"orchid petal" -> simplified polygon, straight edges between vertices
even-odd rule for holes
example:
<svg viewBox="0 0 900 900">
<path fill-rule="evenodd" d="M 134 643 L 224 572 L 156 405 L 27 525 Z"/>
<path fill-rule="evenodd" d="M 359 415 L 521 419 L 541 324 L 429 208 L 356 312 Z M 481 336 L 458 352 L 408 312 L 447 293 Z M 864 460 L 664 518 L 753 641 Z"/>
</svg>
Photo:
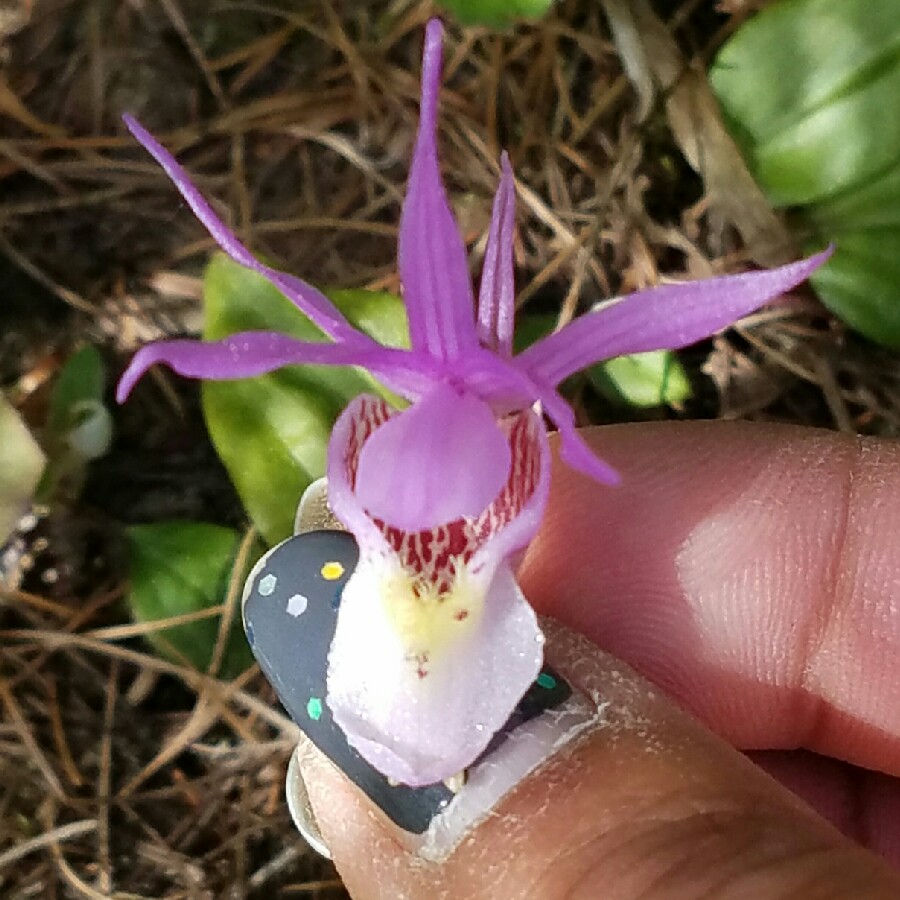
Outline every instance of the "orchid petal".
<svg viewBox="0 0 900 900">
<path fill-rule="evenodd" d="M 217 342 L 203 342 L 185 339 L 159 342 L 142 347 L 134 356 L 117 386 L 116 397 L 118 402 L 124 402 L 136 383 L 151 366 L 161 362 L 185 377 L 215 380 L 233 380 L 262 374 L 292 364 L 355 365 L 386 376 L 385 381 L 398 372 L 398 380 L 403 380 L 406 370 L 416 371 L 419 365 L 413 355 L 406 351 L 388 348 L 300 341 L 277 332 L 253 331 L 238 333 Z"/>
<path fill-rule="evenodd" d="M 679 284 L 666 285 L 635 293 L 578 319 L 524 351 L 514 360 L 517 366 L 539 382 L 556 385 L 570 375 L 595 362 L 623 355 L 661 349 L 678 349 L 705 338 L 755 310 L 802 282 L 832 254 L 830 249 L 807 259 L 774 269 Z"/>
<path fill-rule="evenodd" d="M 323 332 L 334 339 L 369 344 L 373 343 L 367 336 L 355 330 L 327 298 L 319 291 L 296 277 L 283 273 L 260 262 L 241 244 L 235 235 L 221 220 L 191 182 L 186 172 L 169 152 L 132 116 L 125 115 L 122 120 L 136 139 L 154 158 L 167 174 L 188 205 L 222 250 L 237 262 L 265 277 L 301 310 Z"/>
<path fill-rule="evenodd" d="M 560 439 L 560 456 L 570 467 L 602 483 L 616 486 L 621 480 L 618 472 L 603 460 L 587 445 L 578 428 L 574 413 L 569 405 L 557 391 L 552 389 L 545 389 L 540 392 L 539 399 L 543 410 L 557 427 Z"/>
<path fill-rule="evenodd" d="M 360 455 L 355 490 L 357 498 L 370 516 L 403 531 L 418 531 L 463 518 L 475 517 L 485 510 L 507 481 L 511 458 L 510 448 L 489 407 L 471 394 L 461 393 L 446 385 L 438 384 L 432 391 L 408 409 L 394 415 L 365 442 Z"/>
<path fill-rule="evenodd" d="M 511 355 L 514 314 L 514 271 L 513 248 L 515 217 L 515 182 L 508 156 L 504 151 L 501 158 L 501 177 L 493 204 L 491 224 L 486 246 L 478 300 L 478 336 L 482 345 L 506 356 Z"/>
<path fill-rule="evenodd" d="M 524 545 L 536 530 L 549 487 L 550 466 L 547 439 L 541 418 L 529 409 L 506 418 L 501 424 L 509 445 L 511 459 L 506 483 L 488 507 L 476 517 L 426 529 L 433 533 L 405 532 L 376 521 L 367 511 L 360 499 L 360 461 L 366 444 L 395 417 L 407 414 L 394 411 L 382 399 L 362 394 L 348 405 L 335 424 L 328 450 L 327 476 L 329 505 L 340 522 L 357 537 L 363 556 L 374 554 L 396 555 L 410 571 L 417 571 L 429 580 L 442 581 L 447 573 L 438 571 L 452 555 L 471 560 L 473 569 L 484 575 L 488 555 L 503 560 Z M 432 553 L 442 546 L 447 550 Z M 431 548 L 423 555 L 422 547 Z"/>
<path fill-rule="evenodd" d="M 459 233 L 441 180 L 437 150 L 438 99 L 440 86 L 442 25 L 434 18 L 427 25 L 423 61 L 420 122 L 400 225 L 398 251 L 399 270 L 409 319 L 412 348 L 424 350 L 441 359 L 452 360 L 465 348 L 475 345 L 474 303 L 465 245 Z"/>
<path fill-rule="evenodd" d="M 381 592 L 385 573 L 376 560 L 368 564 L 362 560 L 343 591 L 336 630 L 329 657 L 327 701 L 337 724 L 344 730 L 350 744 L 379 771 L 403 784 L 422 786 L 450 778 L 472 763 L 482 753 L 542 668 L 543 638 L 533 611 L 521 593 L 507 564 L 501 566 L 484 590 L 482 614 L 474 621 L 448 622 L 461 630 L 443 643 L 416 654 L 398 630 L 391 612 L 391 601 Z"/>
</svg>

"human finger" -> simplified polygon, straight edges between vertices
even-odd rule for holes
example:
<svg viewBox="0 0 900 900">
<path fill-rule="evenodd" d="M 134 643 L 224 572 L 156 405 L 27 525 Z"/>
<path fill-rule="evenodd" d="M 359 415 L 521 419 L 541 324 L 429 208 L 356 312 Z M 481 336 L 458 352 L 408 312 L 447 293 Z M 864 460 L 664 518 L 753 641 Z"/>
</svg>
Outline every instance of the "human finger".
<svg viewBox="0 0 900 900">
<path fill-rule="evenodd" d="M 599 712 L 593 727 L 565 745 L 488 810 L 483 808 L 478 823 L 443 846 L 448 855 L 422 858 L 408 838 L 318 752 L 308 748 L 301 756 L 301 770 L 322 834 L 351 893 L 357 900 L 437 898 L 575 900 L 579 898 L 694 900 L 699 896 L 772 898 L 789 897 L 867 900 L 900 896 L 900 879 L 882 861 L 844 838 L 768 776 L 678 708 L 634 672 L 577 635 L 550 628 L 547 646 L 551 663 L 585 698 L 592 698 Z"/>
<path fill-rule="evenodd" d="M 736 746 L 744 748 L 806 748 L 896 775 L 900 772 L 900 556 L 895 552 L 900 523 L 900 444 L 809 429 L 741 423 L 659 423 L 592 429 L 589 442 L 622 473 L 622 484 L 614 489 L 598 486 L 557 462 L 549 505 L 541 530 L 529 549 L 519 575 L 524 591 L 536 608 L 584 634 L 649 677 Z"/>
</svg>

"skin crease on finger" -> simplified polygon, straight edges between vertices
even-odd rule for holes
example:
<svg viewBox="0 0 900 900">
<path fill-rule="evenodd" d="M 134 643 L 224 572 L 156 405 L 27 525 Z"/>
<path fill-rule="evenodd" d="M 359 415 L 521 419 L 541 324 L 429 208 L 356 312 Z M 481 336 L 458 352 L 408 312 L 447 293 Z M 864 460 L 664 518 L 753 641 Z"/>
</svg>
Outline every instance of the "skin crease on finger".
<svg viewBox="0 0 900 900">
<path fill-rule="evenodd" d="M 892 775 L 900 775 L 900 556 L 895 552 L 900 525 L 900 444 L 855 438 L 810 429 L 740 423 L 664 423 L 593 430 L 592 445 L 623 474 L 620 488 L 599 488 L 557 462 L 545 522 L 520 571 L 521 585 L 537 609 L 587 636 L 658 684 L 729 742 L 744 749 L 804 748 Z"/>
<path fill-rule="evenodd" d="M 681 712 L 660 693 L 621 663 L 599 652 L 580 637 L 551 626 L 547 640 L 553 663 L 568 680 L 590 695 L 603 698 L 604 714 L 596 729 L 553 758 L 508 796 L 444 864 L 427 863 L 403 851 L 386 820 L 316 752 L 307 750 L 302 768 L 322 831 L 350 891 L 357 900 L 415 900 L 503 898 L 507 900 L 696 900 L 705 896 L 738 900 L 895 898 L 900 895 L 900 879 L 872 855 L 850 843 L 757 768 Z"/>
</svg>

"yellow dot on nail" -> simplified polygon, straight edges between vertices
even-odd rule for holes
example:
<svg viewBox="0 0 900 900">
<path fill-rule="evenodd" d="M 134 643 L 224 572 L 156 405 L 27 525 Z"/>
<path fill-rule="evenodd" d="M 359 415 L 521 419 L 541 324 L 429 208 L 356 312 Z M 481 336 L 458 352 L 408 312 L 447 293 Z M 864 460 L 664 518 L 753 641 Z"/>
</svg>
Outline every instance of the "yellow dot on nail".
<svg viewBox="0 0 900 900">
<path fill-rule="evenodd" d="M 331 561 L 324 564 L 320 571 L 322 576 L 325 580 L 332 581 L 339 579 L 344 573 L 344 567 L 339 561 Z"/>
</svg>

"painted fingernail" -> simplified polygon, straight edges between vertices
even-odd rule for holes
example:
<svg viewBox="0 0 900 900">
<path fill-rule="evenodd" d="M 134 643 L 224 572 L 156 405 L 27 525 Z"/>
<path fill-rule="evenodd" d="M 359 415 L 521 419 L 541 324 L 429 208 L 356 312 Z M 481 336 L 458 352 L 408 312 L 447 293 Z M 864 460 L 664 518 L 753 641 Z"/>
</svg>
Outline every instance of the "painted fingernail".
<svg viewBox="0 0 900 900">
<path fill-rule="evenodd" d="M 326 700 L 327 657 L 334 633 L 342 591 L 357 564 L 358 552 L 354 537 L 345 531 L 321 530 L 298 534 L 274 548 L 257 563 L 247 580 L 243 601 L 244 626 L 253 652 L 285 708 L 312 744 L 335 764 L 399 829 L 406 847 L 429 859 L 443 859 L 513 786 L 597 718 L 597 707 L 578 693 L 555 671 L 546 666 L 479 759 L 465 771 L 442 783 L 415 788 L 391 782 L 350 747 L 343 732 L 332 719 Z M 301 832 L 308 830 L 311 813 L 295 760 L 288 786 L 292 810 Z"/>
</svg>

